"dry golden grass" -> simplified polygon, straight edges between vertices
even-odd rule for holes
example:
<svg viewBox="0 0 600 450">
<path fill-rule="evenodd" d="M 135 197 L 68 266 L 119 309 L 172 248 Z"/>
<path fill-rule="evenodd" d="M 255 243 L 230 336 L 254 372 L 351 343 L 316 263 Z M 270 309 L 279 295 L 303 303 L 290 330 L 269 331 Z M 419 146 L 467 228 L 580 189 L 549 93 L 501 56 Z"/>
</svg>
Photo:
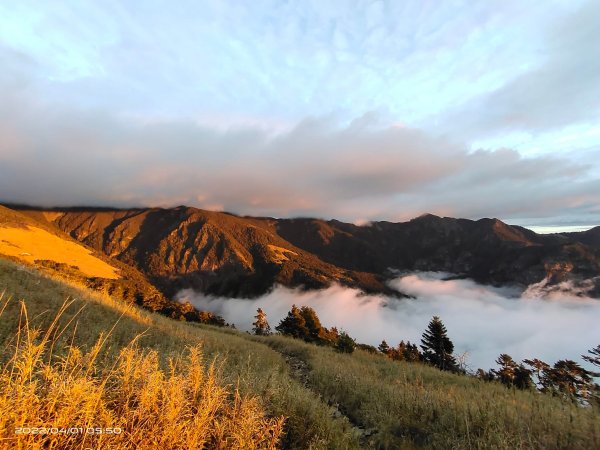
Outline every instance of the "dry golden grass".
<svg viewBox="0 0 600 450">
<path fill-rule="evenodd" d="M 111 279 L 117 279 L 119 276 L 116 269 L 100 259 L 92 255 L 90 251 L 81 245 L 59 237 L 39 228 L 30 226 L 22 227 L 12 227 L 0 226 L 0 254 L 15 257 L 31 264 L 36 260 L 49 260 L 78 267 L 79 271 L 87 276 Z"/>
<path fill-rule="evenodd" d="M 64 328 L 71 321 L 71 328 L 77 327 L 77 333 L 64 333 L 56 339 L 52 354 L 65 359 L 72 345 L 78 346 L 84 355 L 90 353 L 101 334 L 118 323 L 106 339 L 98 367 L 112 366 L 120 353 L 138 335 L 137 344 L 147 352 L 154 351 L 164 373 L 169 373 L 169 358 L 176 360 L 186 346 L 201 345 L 206 368 L 215 357 L 220 361 L 219 377 L 222 383 L 235 386 L 241 396 L 255 398 L 269 417 L 285 416 L 287 420 L 281 446 L 287 449 L 358 449 L 359 445 L 346 419 L 332 417 L 330 408 L 313 393 L 290 376 L 289 369 L 280 354 L 263 344 L 252 340 L 247 334 L 230 329 L 177 321 L 113 299 L 107 296 L 41 273 L 37 270 L 0 258 L 0 293 L 6 290 L 6 295 L 26 303 L 31 326 L 44 331 L 52 325 L 52 319 L 67 297 L 74 301 L 61 315 L 59 325 Z M 20 315 L 20 305 L 16 300 L 7 305 L 0 320 L 0 366 L 14 355 L 15 333 Z"/>
<path fill-rule="evenodd" d="M 279 264 L 285 261 L 289 260 L 287 254 L 293 255 L 297 256 L 297 253 L 282 247 L 277 246 L 269 244 L 268 247 L 272 261 Z"/>
<path fill-rule="evenodd" d="M 253 397 L 240 395 L 239 391 L 223 385 L 219 368 L 215 361 L 205 364 L 200 346 L 189 347 L 185 356 L 181 354 L 168 360 L 168 369 L 162 370 L 157 351 L 142 350 L 134 341 L 123 349 L 113 361 L 101 361 L 100 354 L 108 335 L 102 335 L 87 353 L 71 344 L 63 357 L 53 356 L 54 344 L 68 328 L 58 326 L 60 317 L 68 307 L 68 303 L 63 304 L 50 326 L 43 332 L 30 328 L 26 306 L 22 303 L 19 325 L 15 335 L 15 354 L 0 370 L 0 449 L 37 449 L 46 448 L 69 449 L 204 449 L 277 449 L 283 432 L 284 417 L 268 418 L 259 401 Z"/>
<path fill-rule="evenodd" d="M 600 418 L 598 412 L 533 392 L 511 391 L 496 383 L 485 383 L 472 378 L 445 373 L 421 364 L 404 364 L 359 351 L 348 355 L 280 336 L 256 337 L 235 330 L 175 321 L 120 302 L 106 296 L 42 275 L 37 271 L 0 259 L 0 290 L 26 302 L 31 324 L 44 332 L 52 326 L 52 319 L 67 297 L 74 298 L 73 303 L 61 314 L 60 328 L 77 326 L 77 334 L 65 333 L 53 340 L 54 370 L 59 371 L 75 345 L 80 348 L 81 360 L 90 359 L 100 335 L 106 336 L 106 342 L 90 376 L 93 383 L 100 383 L 111 373 L 109 387 L 119 386 L 121 362 L 131 358 L 127 352 L 132 351 L 139 359 L 133 372 L 147 374 L 136 382 L 150 392 L 156 384 L 167 390 L 167 381 L 173 372 L 177 383 L 183 385 L 189 373 L 186 365 L 190 358 L 181 355 L 182 348 L 202 344 L 204 373 L 209 375 L 213 358 L 221 362 L 212 366 L 219 386 L 229 385 L 228 405 L 235 405 L 236 389 L 241 398 L 253 399 L 266 417 L 286 416 L 285 432 L 279 444 L 286 449 L 342 449 L 365 448 L 396 449 L 432 448 L 479 449 L 582 449 L 600 448 Z M 16 344 L 15 334 L 21 314 L 18 302 L 12 302 L 6 306 L 0 321 L 0 365 L 13 357 Z M 308 389 L 292 377 L 280 353 L 293 355 L 306 362 Z M 333 415 L 327 403 L 337 404 L 342 412 L 363 429 L 375 431 L 371 436 L 360 439 L 346 418 Z M 151 366 L 158 359 L 157 372 L 161 371 L 163 383 L 148 384 L 152 378 L 140 368 Z M 158 448 L 158 444 L 140 444 L 140 448 Z M 131 406 L 141 398 L 133 396 L 127 404 Z M 37 377 L 38 387 L 46 386 L 46 381 Z M 136 342 L 140 349 L 128 344 L 141 334 Z M 118 321 L 110 334 L 102 335 Z M 121 400 L 108 396 L 116 405 Z M 165 402 L 156 408 L 167 409 Z"/>
</svg>

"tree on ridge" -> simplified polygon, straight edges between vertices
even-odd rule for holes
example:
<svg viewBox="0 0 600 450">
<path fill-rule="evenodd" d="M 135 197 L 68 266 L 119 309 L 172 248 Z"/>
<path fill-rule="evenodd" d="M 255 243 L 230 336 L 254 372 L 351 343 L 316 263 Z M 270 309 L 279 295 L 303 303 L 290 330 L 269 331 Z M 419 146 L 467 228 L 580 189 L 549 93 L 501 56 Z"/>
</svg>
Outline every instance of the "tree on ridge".
<svg viewBox="0 0 600 450">
<path fill-rule="evenodd" d="M 441 320 L 438 316 L 434 316 L 430 322 L 427 329 L 422 335 L 421 344 L 424 361 L 428 362 L 441 370 L 454 371 L 458 369 L 456 360 L 453 355 L 454 345 L 448 336 L 446 328 Z"/>
<path fill-rule="evenodd" d="M 255 335 L 271 335 L 271 329 L 267 319 L 266 313 L 260 308 L 258 308 L 256 316 L 254 316 L 256 320 L 253 324 L 253 331 Z"/>
</svg>

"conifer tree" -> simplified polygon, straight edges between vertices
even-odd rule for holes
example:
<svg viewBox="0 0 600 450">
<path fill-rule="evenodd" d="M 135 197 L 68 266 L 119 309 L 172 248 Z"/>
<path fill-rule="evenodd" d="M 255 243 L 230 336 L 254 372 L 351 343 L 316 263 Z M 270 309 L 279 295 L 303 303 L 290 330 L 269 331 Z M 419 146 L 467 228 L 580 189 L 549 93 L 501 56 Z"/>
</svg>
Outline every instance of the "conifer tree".
<svg viewBox="0 0 600 450">
<path fill-rule="evenodd" d="M 402 340 L 398 345 L 395 350 L 393 354 L 393 359 L 400 361 L 405 360 L 406 353 L 407 347 L 406 343 Z"/>
<path fill-rule="evenodd" d="M 256 320 L 253 324 L 253 330 L 254 334 L 259 335 L 267 335 L 271 334 L 271 329 L 267 319 L 266 313 L 260 308 L 258 308 L 256 316 L 254 316 Z"/>
<path fill-rule="evenodd" d="M 531 377 L 532 371 L 526 368 L 521 364 L 517 364 L 509 354 L 501 354 L 495 362 L 500 366 L 500 370 L 492 370 L 491 373 L 495 375 L 500 382 L 508 387 L 515 387 L 519 389 L 528 389 L 532 387 L 533 383 Z"/>
<path fill-rule="evenodd" d="M 560 360 L 555 363 L 551 370 L 547 370 L 545 374 L 550 391 L 555 395 L 563 396 L 570 399 L 575 400 L 585 399 L 589 398 L 594 389 L 593 379 L 594 373 L 587 370 L 572 360 Z"/>
<path fill-rule="evenodd" d="M 386 341 L 384 340 L 383 339 L 380 345 L 379 343 L 378 349 L 380 352 L 386 355 L 389 353 L 390 349 L 390 348 Z"/>
<path fill-rule="evenodd" d="M 338 327 L 331 327 L 330 329 L 324 328 L 323 327 L 324 333 L 324 337 L 327 342 L 335 343 L 337 340 L 340 334 L 337 328 Z"/>
<path fill-rule="evenodd" d="M 430 322 L 426 331 L 422 334 L 421 347 L 423 351 L 423 359 L 441 370 L 457 371 L 457 366 L 456 361 L 452 354 L 454 350 L 454 345 L 447 335 L 446 328 L 438 316 L 434 316 Z"/>
<path fill-rule="evenodd" d="M 328 341 L 327 336 L 327 331 L 322 325 L 315 311 L 311 308 L 307 306 L 302 306 L 300 309 L 300 313 L 304 320 L 306 329 L 307 329 L 307 335 L 303 337 L 306 341 L 315 343 L 319 344 L 323 344 Z"/>
<path fill-rule="evenodd" d="M 476 377 L 481 380 L 489 382 L 495 380 L 495 376 L 493 372 L 490 370 L 491 371 L 486 371 L 482 368 L 478 368 L 475 374 Z"/>
<path fill-rule="evenodd" d="M 502 354 L 494 361 L 501 367 L 497 370 L 493 370 L 491 371 L 501 383 L 509 387 L 513 385 L 515 377 L 515 373 L 518 366 L 511 356 L 507 354 Z"/>
<path fill-rule="evenodd" d="M 536 380 L 535 384 L 541 392 L 547 392 L 549 388 L 548 383 L 548 379 L 546 375 L 551 369 L 550 365 L 539 359 L 535 358 L 533 359 L 525 359 L 523 362 L 532 369 L 529 371 L 535 376 Z"/>
<path fill-rule="evenodd" d="M 595 366 L 600 368 L 600 344 L 587 352 L 592 356 L 582 355 L 583 359 L 589 362 Z M 594 384 L 591 388 L 591 393 L 590 398 L 596 405 L 600 409 L 600 384 Z M 592 374 L 597 377 L 600 376 L 600 373 L 594 373 Z"/>
<path fill-rule="evenodd" d="M 335 349 L 339 352 L 344 353 L 350 353 L 354 352 L 356 345 L 355 340 L 350 337 L 346 332 L 342 331 L 339 336 L 335 345 Z"/>
<path fill-rule="evenodd" d="M 548 393 L 575 401 L 583 399 L 588 400 L 595 395 L 597 387 L 593 382 L 593 378 L 597 374 L 582 367 L 574 361 L 570 360 L 559 360 L 552 366 L 538 359 L 524 360 L 525 364 L 529 365 L 537 378 L 538 389 L 542 392 Z"/>
<path fill-rule="evenodd" d="M 305 341 L 322 345 L 326 344 L 334 346 L 339 336 L 336 328 L 329 330 L 322 325 L 316 313 L 312 308 L 305 306 L 299 308 L 294 305 L 287 315 L 276 328 L 280 333 L 305 340 Z"/>
<path fill-rule="evenodd" d="M 409 362 L 418 362 L 422 360 L 422 356 L 418 349 L 417 345 L 415 344 L 411 344 L 411 342 L 407 341 L 404 359 Z"/>
<path fill-rule="evenodd" d="M 393 360 L 398 361 L 402 360 L 403 358 L 403 353 L 405 345 L 403 340 L 398 345 L 397 347 L 393 347 L 388 350 L 387 355 L 387 356 Z"/>
<path fill-rule="evenodd" d="M 582 355 L 583 359 L 598 367 L 600 367 L 600 345 L 599 345 L 594 348 L 590 350 L 588 350 L 588 352 L 591 356 L 586 355 Z"/>
<path fill-rule="evenodd" d="M 275 329 L 282 334 L 298 338 L 304 339 L 308 332 L 305 320 L 301 313 L 299 308 L 296 307 L 296 305 L 292 305 L 292 309 L 288 313 L 286 317 L 277 325 Z"/>
<path fill-rule="evenodd" d="M 515 371 L 514 386 L 518 389 L 525 390 L 534 388 L 532 377 L 532 371 L 526 368 L 523 364 L 519 364 Z"/>
</svg>

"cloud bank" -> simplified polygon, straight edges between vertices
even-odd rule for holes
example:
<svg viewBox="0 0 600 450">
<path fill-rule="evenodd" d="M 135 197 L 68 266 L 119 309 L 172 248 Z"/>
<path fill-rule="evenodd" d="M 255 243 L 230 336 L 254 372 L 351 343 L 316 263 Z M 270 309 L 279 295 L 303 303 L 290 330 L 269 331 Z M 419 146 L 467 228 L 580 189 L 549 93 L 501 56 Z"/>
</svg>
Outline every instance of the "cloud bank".
<svg viewBox="0 0 600 450">
<path fill-rule="evenodd" d="M 251 215 L 333 217 L 344 220 L 406 220 L 425 212 L 470 218 L 493 217 L 516 220 L 520 217 L 577 218 L 581 224 L 596 225 L 600 220 L 600 180 L 590 172 L 592 165 L 552 156 L 525 158 L 511 149 L 469 152 L 465 145 L 411 128 L 382 126 L 369 114 L 344 126 L 333 118 L 316 118 L 304 120 L 290 130 L 276 134 L 254 127 L 220 130 L 189 121 L 138 122 L 101 111 L 75 110 L 69 107 L 49 106 L 17 91 L 12 94 L 20 98 L 0 104 L 0 201 L 22 202 L 45 206 L 67 205 L 160 206 L 187 205 Z"/>
<path fill-rule="evenodd" d="M 325 326 L 335 326 L 346 331 L 360 342 L 377 346 L 383 338 L 391 345 L 396 345 L 402 340 L 420 343 L 421 336 L 432 316 L 437 315 L 442 318 L 455 345 L 455 354 L 467 353 L 467 364 L 471 370 L 495 367 L 494 361 L 500 353 L 509 353 L 515 360 L 536 357 L 549 362 L 567 358 L 582 362 L 580 355 L 600 343 L 600 330 L 597 326 L 597 318 L 600 313 L 600 302 L 583 296 L 584 292 L 569 292 L 568 286 L 548 294 L 541 284 L 533 286 L 523 294 L 511 288 L 495 288 L 479 285 L 470 280 L 443 280 L 446 274 L 434 273 L 416 273 L 393 280 L 394 287 L 418 298 L 414 299 L 399 299 L 362 295 L 357 291 L 337 286 L 320 291 L 300 292 L 279 287 L 269 294 L 255 300 L 210 298 L 186 289 L 178 294 L 179 301 L 191 301 L 196 307 L 213 311 L 224 316 L 227 321 L 234 322 L 239 329 L 250 330 L 257 307 L 264 309 L 273 329 L 290 309 L 292 304 L 309 306 L 315 309 Z"/>
<path fill-rule="evenodd" d="M 116 0 L 97 5 L 47 5 L 26 1 L 0 7 L 0 201 L 51 205 L 175 206 L 181 204 L 251 215 L 315 216 L 353 221 L 408 219 L 426 212 L 471 218 L 494 217 L 524 225 L 597 225 L 600 221 L 600 128 L 596 127 L 600 110 L 598 1 L 553 2 L 547 9 L 512 0 L 459 5 L 421 2 L 354 2 L 330 7 L 318 2 L 285 3 L 263 0 L 250 6 L 224 2 L 191 2 L 179 8 L 159 1 L 143 8 Z M 530 156 L 506 137 L 516 132 L 534 135 L 531 144 L 541 148 L 538 156 Z M 473 144 L 499 135 L 493 146 Z"/>
</svg>

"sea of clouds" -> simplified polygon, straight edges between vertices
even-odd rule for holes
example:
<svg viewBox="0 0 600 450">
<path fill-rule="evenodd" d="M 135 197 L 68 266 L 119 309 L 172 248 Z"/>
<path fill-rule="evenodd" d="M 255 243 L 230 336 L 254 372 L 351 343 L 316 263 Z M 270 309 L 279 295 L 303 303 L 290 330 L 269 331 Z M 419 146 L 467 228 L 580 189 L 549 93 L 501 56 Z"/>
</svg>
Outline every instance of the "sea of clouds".
<svg viewBox="0 0 600 450">
<path fill-rule="evenodd" d="M 600 300 L 585 297 L 585 285 L 577 288 L 568 283 L 549 288 L 544 281 L 531 286 L 523 292 L 515 288 L 498 288 L 481 285 L 467 279 L 449 279 L 446 273 L 420 272 L 398 277 L 389 283 L 395 288 L 416 298 L 399 299 L 376 295 L 365 295 L 357 290 L 336 286 L 318 291 L 303 291 L 279 287 L 256 300 L 209 297 L 190 290 L 182 290 L 176 298 L 180 301 L 189 301 L 200 309 L 213 311 L 243 330 L 251 330 L 257 307 L 263 308 L 273 329 L 287 313 L 293 304 L 310 306 L 315 309 L 325 327 L 335 326 L 346 331 L 358 341 L 377 346 L 384 338 L 391 347 L 405 339 L 419 344 L 421 336 L 432 316 L 436 315 L 441 317 L 455 346 L 455 354 L 466 356 L 468 370 L 496 367 L 494 361 L 500 353 L 508 353 L 516 360 L 535 357 L 551 363 L 559 359 L 572 359 L 584 364 L 580 356 L 600 343 L 600 328 L 597 324 L 600 317 Z"/>
</svg>

